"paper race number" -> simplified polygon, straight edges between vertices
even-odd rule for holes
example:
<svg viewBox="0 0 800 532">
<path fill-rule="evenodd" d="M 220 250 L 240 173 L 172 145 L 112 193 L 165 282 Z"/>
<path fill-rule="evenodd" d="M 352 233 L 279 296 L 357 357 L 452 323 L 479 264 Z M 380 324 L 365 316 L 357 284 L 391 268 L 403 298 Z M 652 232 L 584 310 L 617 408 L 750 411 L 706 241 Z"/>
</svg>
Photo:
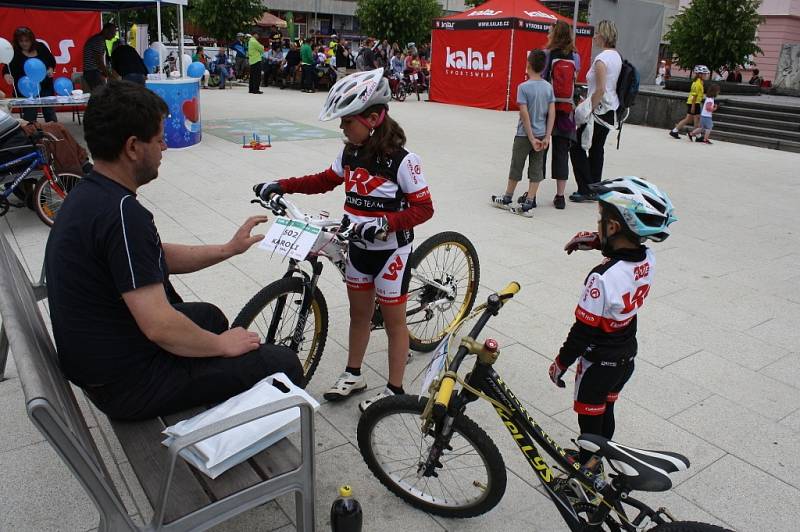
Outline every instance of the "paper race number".
<svg viewBox="0 0 800 532">
<path fill-rule="evenodd" d="M 277 217 L 265 237 L 259 245 L 260 248 L 282 256 L 300 260 L 304 260 L 316 241 L 321 229 L 304 222 L 283 217 Z"/>
</svg>

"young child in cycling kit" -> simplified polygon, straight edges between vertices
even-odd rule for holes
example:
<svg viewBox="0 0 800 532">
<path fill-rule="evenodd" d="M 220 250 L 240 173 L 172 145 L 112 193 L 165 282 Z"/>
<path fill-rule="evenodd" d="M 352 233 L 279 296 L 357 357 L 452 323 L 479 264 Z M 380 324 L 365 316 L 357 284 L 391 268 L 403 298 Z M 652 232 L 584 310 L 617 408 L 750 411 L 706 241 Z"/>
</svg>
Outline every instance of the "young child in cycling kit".
<svg viewBox="0 0 800 532">
<path fill-rule="evenodd" d="M 549 368 L 550 379 L 560 387 L 564 387 L 563 376 L 571 364 L 577 360 L 574 396 L 574 405 L 581 433 L 596 434 L 611 439 L 615 430 L 614 405 L 622 389 L 634 371 L 634 360 L 637 353 L 637 313 L 650 291 L 655 263 L 653 252 L 642 243 L 648 239 L 659 242 L 669 237 L 669 225 L 676 220 L 669 197 L 651 183 L 636 177 L 625 177 L 601 182 L 591 187 L 598 195 L 599 207 L 598 232 L 580 232 L 564 247 L 568 254 L 576 250 L 600 249 L 605 259 L 591 271 L 584 282 L 583 292 L 575 311 L 576 319 L 558 355 Z M 593 453 L 581 448 L 578 459 L 585 464 Z"/>
<path fill-rule="evenodd" d="M 366 389 L 367 383 L 360 370 L 370 336 L 370 325 L 376 295 L 381 308 L 389 341 L 389 379 L 386 387 L 378 396 L 361 402 L 358 407 L 362 410 L 381 397 L 403 393 L 402 383 L 409 347 L 406 311 L 408 280 L 407 262 L 412 249 L 413 228 L 433 217 L 433 206 L 418 156 L 404 149 L 406 139 L 403 130 L 387 113 L 391 92 L 382 68 L 350 75 L 336 82 L 330 91 L 319 118 L 324 121 L 339 118 L 346 139 L 345 146 L 328 169 L 320 173 L 256 185 L 253 190 L 265 201 L 273 194 L 301 193 L 308 194 L 325 193 L 344 183 L 346 223 L 354 224 L 354 231 L 363 241 L 350 243 L 345 273 L 350 309 L 349 353 L 347 367 L 324 397 L 332 401 L 341 400 Z"/>
</svg>

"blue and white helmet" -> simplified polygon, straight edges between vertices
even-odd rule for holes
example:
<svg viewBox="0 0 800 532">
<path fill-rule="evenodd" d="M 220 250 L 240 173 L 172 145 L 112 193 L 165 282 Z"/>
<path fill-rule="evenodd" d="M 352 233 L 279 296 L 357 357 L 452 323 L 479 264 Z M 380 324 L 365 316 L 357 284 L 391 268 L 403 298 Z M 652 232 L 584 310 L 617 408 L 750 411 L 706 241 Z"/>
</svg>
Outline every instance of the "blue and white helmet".
<svg viewBox="0 0 800 532">
<path fill-rule="evenodd" d="M 374 105 L 380 104 L 387 105 L 391 100 L 391 90 L 382 68 L 355 73 L 339 79 L 329 91 L 326 101 L 319 115 L 319 121 L 326 121 L 346 116 L 355 115 Z"/>
<path fill-rule="evenodd" d="M 704 65 L 696 65 L 692 71 L 696 74 L 709 74 L 711 73 L 708 67 Z"/>
<path fill-rule="evenodd" d="M 643 179 L 633 176 L 626 176 L 600 182 L 591 186 L 592 190 L 597 193 L 598 200 L 614 208 L 618 211 L 630 230 L 642 240 L 648 239 L 658 242 L 665 240 L 670 234 L 668 226 L 677 220 L 674 214 L 674 208 L 667 194 L 662 191 L 655 185 Z"/>
</svg>

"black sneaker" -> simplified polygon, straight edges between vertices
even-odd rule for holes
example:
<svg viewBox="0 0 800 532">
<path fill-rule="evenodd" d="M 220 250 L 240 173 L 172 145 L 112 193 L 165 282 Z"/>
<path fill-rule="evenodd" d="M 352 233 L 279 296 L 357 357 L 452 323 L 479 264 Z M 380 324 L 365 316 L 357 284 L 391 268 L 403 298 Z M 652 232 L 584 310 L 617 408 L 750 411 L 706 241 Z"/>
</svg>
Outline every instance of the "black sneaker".
<svg viewBox="0 0 800 532">
<path fill-rule="evenodd" d="M 569 195 L 569 197 L 570 201 L 580 203 L 588 201 L 588 196 L 580 193 L 579 192 L 575 192 Z"/>
<path fill-rule="evenodd" d="M 680 137 L 679 133 L 675 131 L 671 130 L 670 129 L 669 134 L 670 136 L 676 139 L 679 139 Z"/>
<path fill-rule="evenodd" d="M 522 204 L 527 200 L 528 193 L 526 192 L 517 198 L 517 203 L 521 205 Z"/>
<path fill-rule="evenodd" d="M 508 209 L 511 205 L 512 200 L 510 196 L 502 195 L 493 195 L 491 198 L 491 204 L 498 208 L 504 209 Z"/>
<path fill-rule="evenodd" d="M 564 196 L 562 195 L 555 195 L 553 202 L 555 208 L 558 209 L 565 209 L 565 205 L 566 205 Z"/>
</svg>

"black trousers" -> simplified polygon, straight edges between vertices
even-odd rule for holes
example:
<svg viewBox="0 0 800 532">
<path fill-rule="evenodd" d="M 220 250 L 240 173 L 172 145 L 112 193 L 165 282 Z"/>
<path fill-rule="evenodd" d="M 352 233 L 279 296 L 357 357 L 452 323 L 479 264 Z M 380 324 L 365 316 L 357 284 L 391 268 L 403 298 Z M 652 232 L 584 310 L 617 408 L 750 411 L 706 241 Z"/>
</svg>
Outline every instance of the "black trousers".
<svg viewBox="0 0 800 532">
<path fill-rule="evenodd" d="M 302 85 L 303 89 L 309 90 L 313 90 L 315 86 L 315 79 L 316 73 L 314 65 L 302 64 Z"/>
<path fill-rule="evenodd" d="M 595 123 L 593 133 L 591 147 L 588 154 L 582 149 L 580 140 L 585 129 L 585 125 L 578 128 L 577 135 L 578 141 L 570 148 L 570 156 L 576 181 L 578 186 L 578 193 L 585 195 L 592 193 L 588 186 L 602 180 L 602 176 L 604 161 L 604 146 L 610 130 L 602 125 Z M 611 111 L 599 117 L 607 123 L 614 124 L 614 112 Z"/>
<path fill-rule="evenodd" d="M 297 385 L 304 386 L 303 369 L 296 354 L 286 347 L 262 344 L 260 348 L 238 357 L 231 358 L 215 357 L 201 358 L 183 357 L 161 350 L 154 356 L 150 366 L 144 374 L 134 375 L 124 381 L 101 387 L 85 389 L 87 394 L 94 404 L 111 418 L 123 420 L 142 420 L 182 411 L 192 407 L 214 405 L 248 389 L 265 377 L 278 372 L 283 372 Z M 202 328 L 218 334 L 228 329 L 227 319 L 217 307 L 208 303 L 177 303 L 173 306 Z"/>
<path fill-rule="evenodd" d="M 257 93 L 260 89 L 261 78 L 262 68 L 262 63 L 258 62 L 250 65 L 249 88 L 249 93 Z"/>
</svg>

